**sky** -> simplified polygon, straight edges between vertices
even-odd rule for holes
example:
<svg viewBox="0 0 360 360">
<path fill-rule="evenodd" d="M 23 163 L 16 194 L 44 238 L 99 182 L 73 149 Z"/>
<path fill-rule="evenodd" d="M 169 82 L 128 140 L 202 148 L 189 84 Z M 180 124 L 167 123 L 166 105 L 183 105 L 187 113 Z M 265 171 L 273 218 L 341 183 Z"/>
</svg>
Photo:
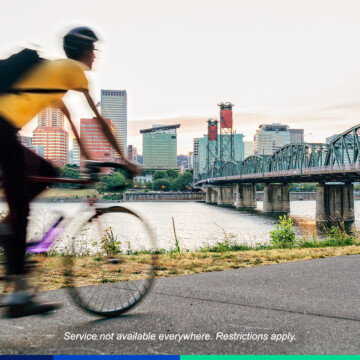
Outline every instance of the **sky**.
<svg viewBox="0 0 360 360">
<path fill-rule="evenodd" d="M 263 123 L 281 122 L 293 128 L 304 128 L 306 142 L 325 142 L 326 137 L 343 132 L 360 123 L 360 47 L 359 43 L 360 25 L 360 1 L 356 0 L 190 0 L 60 0 L 2 0 L 0 28 L 0 58 L 4 58 L 23 46 L 37 48 L 42 56 L 50 59 L 63 57 L 62 36 L 73 26 L 83 25 L 92 27 L 100 36 L 99 49 L 93 71 L 88 74 L 92 94 L 96 101 L 100 100 L 100 89 L 126 89 L 128 96 L 128 143 L 137 147 L 141 154 L 142 142 L 139 130 L 157 124 L 181 124 L 178 134 L 178 154 L 186 154 L 192 150 L 193 138 L 206 134 L 206 119 L 219 117 L 218 102 L 233 102 L 234 128 L 237 133 L 244 133 L 246 141 L 252 141 L 256 130 Z M 77 125 L 80 118 L 93 116 L 81 95 L 70 91 L 65 100 Z M 24 134 L 30 133 L 37 124 L 35 119 L 22 130 Z"/>
</svg>

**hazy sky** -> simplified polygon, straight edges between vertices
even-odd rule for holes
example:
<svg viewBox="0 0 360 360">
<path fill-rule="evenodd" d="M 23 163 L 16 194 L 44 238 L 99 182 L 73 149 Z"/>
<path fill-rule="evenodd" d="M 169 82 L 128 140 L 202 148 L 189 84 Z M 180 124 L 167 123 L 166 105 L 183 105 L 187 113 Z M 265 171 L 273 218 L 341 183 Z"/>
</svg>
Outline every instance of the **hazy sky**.
<svg viewBox="0 0 360 360">
<path fill-rule="evenodd" d="M 16 50 L 16 46 L 29 46 L 34 43 L 44 57 L 53 58 L 62 57 L 61 37 L 73 25 L 87 25 L 97 30 L 102 39 L 93 73 L 89 75 L 94 97 L 99 101 L 100 89 L 126 89 L 128 93 L 128 144 L 133 144 L 141 150 L 141 138 L 138 130 L 156 124 L 181 123 L 178 140 L 178 153 L 186 153 L 192 150 L 192 139 L 206 132 L 206 119 L 218 116 L 218 102 L 229 101 L 234 104 L 235 131 L 246 134 L 245 140 L 250 141 L 261 123 L 282 122 L 294 128 L 305 128 L 306 141 L 325 141 L 325 137 L 344 131 L 360 122 L 360 20 L 360 0 L 215 0 L 127 0 L 60 0 L 2 0 L 0 31 L 0 56 L 5 57 Z M 70 93 L 66 100 L 76 119 L 92 115 L 78 94 Z M 24 130 L 33 129 L 34 122 Z"/>
</svg>

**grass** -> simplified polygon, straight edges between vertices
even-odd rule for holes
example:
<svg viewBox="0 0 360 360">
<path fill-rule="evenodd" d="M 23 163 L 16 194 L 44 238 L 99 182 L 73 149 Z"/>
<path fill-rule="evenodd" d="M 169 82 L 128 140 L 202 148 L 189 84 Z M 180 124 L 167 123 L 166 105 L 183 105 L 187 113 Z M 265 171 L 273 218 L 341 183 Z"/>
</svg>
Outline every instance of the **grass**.
<svg viewBox="0 0 360 360">
<path fill-rule="evenodd" d="M 66 189 L 54 188 L 50 188 L 39 196 L 40 199 L 53 198 L 76 198 L 76 196 L 79 198 L 83 198 L 88 196 L 92 197 L 94 195 L 98 195 L 98 193 L 96 189 Z"/>
<path fill-rule="evenodd" d="M 360 245 L 340 246 L 307 248 L 279 249 L 263 249 L 251 250 L 211 252 L 203 251 L 188 253 L 168 253 L 156 255 L 156 278 L 177 276 L 252 267 L 329 257 L 360 254 Z M 76 286 L 84 286 L 121 281 L 143 279 L 145 273 L 149 271 L 149 264 L 155 256 L 151 254 L 138 253 L 130 255 L 121 255 L 121 262 L 115 265 L 107 263 L 103 257 L 97 256 L 78 257 L 73 268 Z M 31 257 L 39 261 L 41 272 L 41 290 L 52 290 L 64 287 L 64 278 L 63 274 L 67 272 L 66 257 L 57 255 L 55 256 L 35 255 Z"/>
</svg>

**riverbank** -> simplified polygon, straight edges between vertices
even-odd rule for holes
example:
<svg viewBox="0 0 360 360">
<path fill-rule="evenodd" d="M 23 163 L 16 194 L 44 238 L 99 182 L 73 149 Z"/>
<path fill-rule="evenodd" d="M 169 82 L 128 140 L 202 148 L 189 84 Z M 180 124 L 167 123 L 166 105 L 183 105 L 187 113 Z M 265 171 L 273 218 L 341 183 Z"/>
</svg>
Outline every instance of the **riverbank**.
<svg viewBox="0 0 360 360">
<path fill-rule="evenodd" d="M 84 286 L 100 284 L 108 282 L 142 279 L 141 278 L 150 261 L 156 261 L 156 278 L 179 276 L 209 272 L 275 264 L 329 257 L 360 254 L 360 245 L 354 245 L 341 247 L 308 248 L 284 249 L 275 249 L 240 251 L 214 252 L 169 253 L 154 255 L 141 253 L 134 255 L 122 255 L 123 260 L 117 265 L 112 265 L 111 271 L 105 272 L 103 265 L 106 261 L 103 257 L 95 256 L 87 256 L 76 258 L 76 273 L 80 274 L 77 281 L 77 286 Z M 63 275 L 66 270 L 66 263 L 63 256 L 52 256 L 38 255 L 33 257 L 41 263 L 41 291 L 64 288 Z"/>
</svg>

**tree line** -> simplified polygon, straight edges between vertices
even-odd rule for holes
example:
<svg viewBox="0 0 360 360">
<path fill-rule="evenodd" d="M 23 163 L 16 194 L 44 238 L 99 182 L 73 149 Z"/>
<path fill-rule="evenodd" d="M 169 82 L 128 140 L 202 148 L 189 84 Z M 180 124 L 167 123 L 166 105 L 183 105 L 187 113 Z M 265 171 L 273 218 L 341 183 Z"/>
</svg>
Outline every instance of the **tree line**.
<svg viewBox="0 0 360 360">
<path fill-rule="evenodd" d="M 116 169 L 111 174 L 101 175 L 101 181 L 96 184 L 96 188 L 101 194 L 110 193 L 118 193 L 123 191 L 127 188 L 130 189 L 146 191 L 150 190 L 159 191 L 189 191 L 193 182 L 193 176 L 191 171 L 186 170 L 184 174 L 180 174 L 176 171 L 172 169 L 158 171 L 150 169 L 143 170 L 143 174 L 152 174 L 153 178 L 153 182 L 131 181 L 127 179 L 126 171 L 121 169 Z M 78 166 L 68 164 L 63 167 L 58 167 L 59 177 L 77 179 L 82 175 Z M 53 187 L 62 188 L 76 188 L 80 186 L 74 184 L 53 184 Z"/>
</svg>

